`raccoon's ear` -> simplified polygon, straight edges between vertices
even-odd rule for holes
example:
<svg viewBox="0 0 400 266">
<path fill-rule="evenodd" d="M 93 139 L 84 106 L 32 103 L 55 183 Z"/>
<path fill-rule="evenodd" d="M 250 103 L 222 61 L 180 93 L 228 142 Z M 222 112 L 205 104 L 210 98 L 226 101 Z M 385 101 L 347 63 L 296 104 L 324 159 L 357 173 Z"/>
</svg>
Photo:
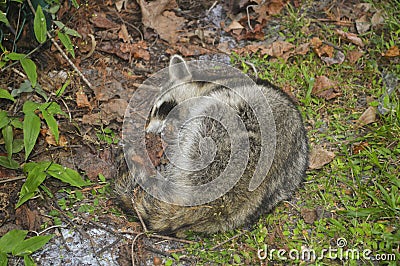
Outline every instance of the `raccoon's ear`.
<svg viewBox="0 0 400 266">
<path fill-rule="evenodd" d="M 174 82 L 175 83 L 181 82 L 188 81 L 192 79 L 192 76 L 190 72 L 186 62 L 185 61 L 181 56 L 177 55 L 173 55 L 170 60 L 169 68 L 169 72 L 170 80 Z"/>
</svg>

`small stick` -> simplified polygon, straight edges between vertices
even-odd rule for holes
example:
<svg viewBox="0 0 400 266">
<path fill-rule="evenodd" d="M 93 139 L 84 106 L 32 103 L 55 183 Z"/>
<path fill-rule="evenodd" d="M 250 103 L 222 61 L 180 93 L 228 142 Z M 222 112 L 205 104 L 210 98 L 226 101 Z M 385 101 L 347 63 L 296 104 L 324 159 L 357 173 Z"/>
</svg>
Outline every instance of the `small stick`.
<svg viewBox="0 0 400 266">
<path fill-rule="evenodd" d="M 227 240 L 220 243 L 211 248 L 210 250 L 214 250 L 223 245 L 243 235 L 244 234 L 248 232 L 246 231 L 244 231 L 228 239 Z"/>
<path fill-rule="evenodd" d="M 140 221 L 144 231 L 144 233 L 148 233 L 148 231 L 143 219 L 142 218 L 136 206 L 136 204 L 135 204 L 133 199 L 132 198 L 131 202 L 134 209 Z"/>
</svg>

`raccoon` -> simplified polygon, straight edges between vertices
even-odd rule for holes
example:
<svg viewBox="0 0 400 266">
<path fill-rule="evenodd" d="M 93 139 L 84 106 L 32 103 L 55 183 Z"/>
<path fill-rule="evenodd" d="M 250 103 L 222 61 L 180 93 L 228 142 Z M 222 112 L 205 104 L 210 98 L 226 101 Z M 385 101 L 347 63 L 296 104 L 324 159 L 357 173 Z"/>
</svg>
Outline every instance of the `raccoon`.
<svg viewBox="0 0 400 266">
<path fill-rule="evenodd" d="M 161 200 L 136 184 L 138 179 L 151 179 L 146 174 L 137 172 L 131 170 L 132 174 L 121 174 L 115 183 L 115 190 L 122 202 L 125 209 L 130 210 L 134 207 L 150 230 L 161 233 L 182 236 L 186 230 L 208 234 L 224 231 L 251 224 L 262 214 L 268 213 L 281 201 L 290 197 L 303 181 L 308 163 L 308 147 L 306 133 L 301 116 L 293 101 L 283 91 L 266 81 L 258 81 L 251 86 L 234 76 L 228 75 L 211 77 L 214 82 L 205 82 L 195 76 L 194 72 L 181 57 L 176 55 L 170 59 L 169 81 L 164 84 L 164 93 L 156 100 L 150 112 L 145 132 L 160 135 L 168 135 L 167 118 L 174 109 L 193 98 L 198 99 L 188 104 L 169 119 L 172 124 L 176 122 L 181 130 L 179 140 L 173 138 L 167 148 L 169 160 L 176 163 L 169 163 L 160 171 L 162 176 L 173 183 L 189 187 L 179 195 L 173 194 L 170 199 Z M 228 185 L 229 190 L 221 192 L 219 196 L 207 202 L 197 201 L 198 192 L 189 188 L 203 186 L 217 180 L 221 176 L 225 176 L 227 181 L 233 178 L 234 182 Z M 263 121 L 269 123 L 266 131 L 274 131 L 273 135 L 262 136 Z M 257 110 L 261 105 L 264 96 L 269 105 L 270 115 L 262 108 Z M 183 117 L 198 117 L 192 123 L 179 124 Z M 217 184 L 203 193 L 219 193 Z M 241 157 L 236 161 L 232 158 L 244 150 L 248 157 Z M 253 177 L 257 172 L 263 175 L 261 181 L 254 181 Z M 271 158 L 260 165 L 260 160 L 264 157 Z M 202 73 L 209 78 L 214 73 Z M 225 173 L 227 168 L 233 168 L 232 172 Z M 256 91 L 260 91 L 262 95 L 257 95 Z M 228 132 L 230 127 L 234 133 Z M 251 102 L 257 103 L 252 107 Z"/>
</svg>

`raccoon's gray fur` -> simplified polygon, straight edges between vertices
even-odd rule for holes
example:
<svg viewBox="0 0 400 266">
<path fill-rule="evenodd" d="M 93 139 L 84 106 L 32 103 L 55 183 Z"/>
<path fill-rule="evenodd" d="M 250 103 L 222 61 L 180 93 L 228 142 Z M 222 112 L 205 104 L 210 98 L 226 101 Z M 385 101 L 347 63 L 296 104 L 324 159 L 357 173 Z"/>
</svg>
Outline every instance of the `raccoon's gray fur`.
<svg viewBox="0 0 400 266">
<path fill-rule="evenodd" d="M 151 112 L 146 132 L 161 133 L 164 129 L 164 119 L 171 109 L 185 100 L 195 96 L 208 96 L 213 99 L 217 99 L 234 109 L 245 125 L 250 149 L 248 162 L 240 179 L 232 189 L 222 196 L 208 203 L 195 206 L 181 206 L 172 204 L 156 199 L 137 185 L 133 177 L 128 174 L 122 174 L 116 182 L 116 191 L 127 209 L 132 210 L 133 203 L 149 229 L 157 232 L 180 235 L 187 230 L 198 232 L 212 233 L 232 229 L 253 222 L 260 214 L 268 212 L 280 201 L 289 197 L 293 192 L 302 183 L 308 163 L 308 148 L 306 135 L 301 116 L 293 102 L 284 92 L 267 82 L 262 82 L 252 87 L 243 87 L 240 80 L 228 77 L 224 77 L 222 82 L 225 86 L 204 82 L 190 82 L 178 85 L 181 81 L 190 81 L 192 77 L 190 69 L 185 64 L 180 68 L 175 69 L 170 74 L 169 86 L 177 85 L 177 89 L 164 95 L 156 101 Z M 163 171 L 163 175 L 170 180 L 177 183 L 192 186 L 205 184 L 213 180 L 223 172 L 230 158 L 231 144 L 226 131 L 216 120 L 205 118 L 183 133 L 188 138 L 182 143 L 179 151 L 171 151 L 171 158 L 189 164 L 208 152 L 213 153 L 214 159 L 206 168 L 193 171 L 185 171 L 169 163 Z M 253 191 L 249 191 L 249 183 L 254 172 L 261 153 L 261 138 L 259 122 L 252 109 L 245 100 L 225 87 L 235 87 L 248 98 L 252 100 L 254 90 L 260 89 L 267 99 L 271 109 L 276 129 L 276 145 L 275 152 L 271 166 L 265 178 L 259 186 Z M 197 114 L 205 113 L 210 108 L 220 108 L 214 104 L 206 101 L 188 111 Z M 214 142 L 216 147 L 214 151 L 201 150 L 201 140 L 209 136 Z M 181 57 L 175 56 L 171 59 L 170 66 L 184 61 Z M 239 129 L 237 135 L 241 134 Z"/>
</svg>

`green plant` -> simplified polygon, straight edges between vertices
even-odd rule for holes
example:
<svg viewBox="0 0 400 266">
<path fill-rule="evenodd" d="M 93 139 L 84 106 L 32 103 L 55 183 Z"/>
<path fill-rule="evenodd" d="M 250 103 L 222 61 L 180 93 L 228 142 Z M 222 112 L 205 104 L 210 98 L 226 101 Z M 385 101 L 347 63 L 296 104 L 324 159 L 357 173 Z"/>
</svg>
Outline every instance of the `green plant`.
<svg viewBox="0 0 400 266">
<path fill-rule="evenodd" d="M 18 257 L 23 257 L 25 265 L 36 265 L 30 255 L 40 249 L 53 237 L 53 235 L 37 236 L 31 237 L 26 239 L 28 231 L 24 230 L 11 230 L 0 238 L 0 265 L 7 265 L 8 261 L 7 253 Z"/>
</svg>

